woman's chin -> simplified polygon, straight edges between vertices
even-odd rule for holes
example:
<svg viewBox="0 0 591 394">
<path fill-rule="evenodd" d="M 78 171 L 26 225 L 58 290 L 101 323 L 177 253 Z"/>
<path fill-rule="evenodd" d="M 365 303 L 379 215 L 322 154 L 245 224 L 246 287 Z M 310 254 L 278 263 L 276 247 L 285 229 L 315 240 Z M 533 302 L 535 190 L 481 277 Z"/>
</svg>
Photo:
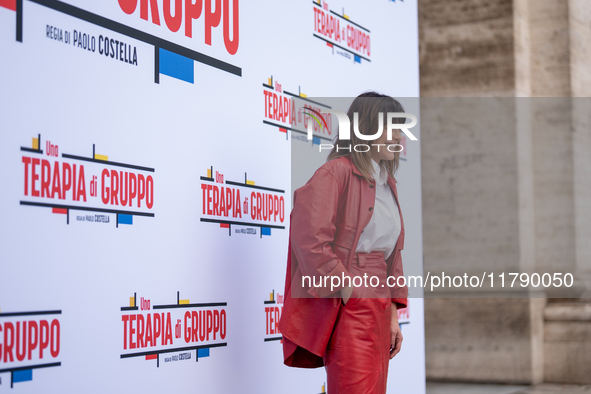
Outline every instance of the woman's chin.
<svg viewBox="0 0 591 394">
<path fill-rule="evenodd" d="M 391 161 L 389 160 L 394 160 L 395 158 L 395 153 L 389 152 L 388 152 L 383 159 L 384 160 Z"/>
</svg>

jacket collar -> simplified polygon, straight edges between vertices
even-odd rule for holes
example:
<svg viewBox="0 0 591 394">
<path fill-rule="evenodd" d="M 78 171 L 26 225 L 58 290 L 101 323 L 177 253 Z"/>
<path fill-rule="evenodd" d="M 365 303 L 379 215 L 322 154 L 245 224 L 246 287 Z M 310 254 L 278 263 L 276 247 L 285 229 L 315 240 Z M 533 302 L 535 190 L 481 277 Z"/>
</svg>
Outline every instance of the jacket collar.
<svg viewBox="0 0 591 394">
<path fill-rule="evenodd" d="M 350 157 L 351 156 L 345 156 L 352 169 L 353 173 L 354 173 L 360 176 L 363 176 L 356 166 L 355 166 Z M 397 183 L 397 180 L 388 174 L 388 181 L 391 179 L 389 178 L 393 179 L 394 183 Z"/>
</svg>

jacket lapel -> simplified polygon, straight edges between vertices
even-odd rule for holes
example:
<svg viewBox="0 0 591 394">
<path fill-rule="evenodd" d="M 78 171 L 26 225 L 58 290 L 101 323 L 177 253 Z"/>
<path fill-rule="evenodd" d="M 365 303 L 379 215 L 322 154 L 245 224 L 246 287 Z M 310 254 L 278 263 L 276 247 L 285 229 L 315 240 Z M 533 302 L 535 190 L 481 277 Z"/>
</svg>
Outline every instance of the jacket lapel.
<svg viewBox="0 0 591 394">
<path fill-rule="evenodd" d="M 396 185 L 397 181 L 393 176 L 388 175 L 387 181 L 395 197 L 399 212 L 401 225 L 401 234 L 404 238 L 404 225 L 401 211 L 399 201 L 397 194 L 397 190 Z M 354 164 L 349 156 L 346 156 L 351 168 L 353 173 L 357 174 L 358 176 L 362 177 L 362 174 Z"/>
<path fill-rule="evenodd" d="M 397 194 L 396 182 L 398 182 L 396 180 L 389 176 L 388 179 L 388 183 L 394 194 L 398 208 L 399 213 L 400 217 L 401 229 L 398 242 L 397 241 L 396 247 L 399 247 L 398 243 L 401 243 L 402 247 L 404 246 L 404 236 L 405 236 L 404 232 L 405 232 L 403 219 Z"/>
</svg>

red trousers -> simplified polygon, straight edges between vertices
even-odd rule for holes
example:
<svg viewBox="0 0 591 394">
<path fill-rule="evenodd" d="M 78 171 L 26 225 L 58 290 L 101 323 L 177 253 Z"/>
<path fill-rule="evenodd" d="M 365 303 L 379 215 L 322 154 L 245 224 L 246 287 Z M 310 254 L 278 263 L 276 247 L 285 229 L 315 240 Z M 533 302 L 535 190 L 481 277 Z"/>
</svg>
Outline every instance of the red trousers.
<svg viewBox="0 0 591 394">
<path fill-rule="evenodd" d="M 367 287 L 354 287 L 351 297 L 346 304 L 341 303 L 336 322 L 323 359 L 327 373 L 327 394 L 386 394 L 391 339 L 390 335 L 391 313 L 393 313 L 390 292 L 386 282 L 387 274 L 387 267 L 383 252 L 372 252 L 370 253 L 357 253 L 352 262 L 349 272 L 350 277 L 367 275 Z M 375 276 L 379 279 L 370 282 L 371 276 Z"/>
</svg>

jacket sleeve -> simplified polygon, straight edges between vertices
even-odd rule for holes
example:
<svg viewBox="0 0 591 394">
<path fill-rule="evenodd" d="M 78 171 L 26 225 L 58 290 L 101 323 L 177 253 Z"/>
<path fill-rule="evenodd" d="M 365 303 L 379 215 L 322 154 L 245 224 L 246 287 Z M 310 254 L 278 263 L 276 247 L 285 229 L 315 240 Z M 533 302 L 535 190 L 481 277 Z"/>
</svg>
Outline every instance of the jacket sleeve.
<svg viewBox="0 0 591 394">
<path fill-rule="evenodd" d="M 392 302 L 396 304 L 398 310 L 399 309 L 406 308 L 408 305 L 408 287 L 405 283 L 404 287 L 394 286 L 391 290 L 391 297 Z M 398 256 L 394 262 L 394 266 L 392 275 L 396 280 L 399 276 L 403 276 L 402 261 L 401 263 L 400 252 Z"/>
<path fill-rule="evenodd" d="M 336 177 L 326 169 L 320 167 L 306 184 L 295 191 L 294 196 L 294 206 L 291 217 L 291 246 L 298 261 L 302 276 L 309 276 L 311 284 L 307 292 L 315 298 L 327 297 L 339 291 L 343 286 L 335 280 L 333 288 L 329 277 L 324 287 L 324 281 L 321 286 L 315 288 L 313 280 L 318 284 L 320 277 L 329 276 L 337 276 L 340 282 L 343 275 L 349 275 L 343 263 L 333 251 L 331 246 L 335 236 L 336 228 L 335 221 L 336 221 L 339 199 L 339 183 Z M 302 286 L 302 284 L 292 283 L 292 286 Z M 309 286 L 307 277 L 304 285 Z"/>
<path fill-rule="evenodd" d="M 400 276 L 404 276 L 402 261 L 401 256 L 401 250 L 403 249 L 404 241 L 404 231 L 402 231 L 400 237 L 400 245 L 397 245 L 395 250 L 390 259 L 393 259 L 389 275 L 392 276 L 396 282 Z M 396 283 L 391 288 L 391 297 L 392 302 L 396 304 L 398 310 L 399 309 L 406 308 L 408 305 L 408 287 L 405 282 L 404 287 L 399 287 Z"/>
</svg>

